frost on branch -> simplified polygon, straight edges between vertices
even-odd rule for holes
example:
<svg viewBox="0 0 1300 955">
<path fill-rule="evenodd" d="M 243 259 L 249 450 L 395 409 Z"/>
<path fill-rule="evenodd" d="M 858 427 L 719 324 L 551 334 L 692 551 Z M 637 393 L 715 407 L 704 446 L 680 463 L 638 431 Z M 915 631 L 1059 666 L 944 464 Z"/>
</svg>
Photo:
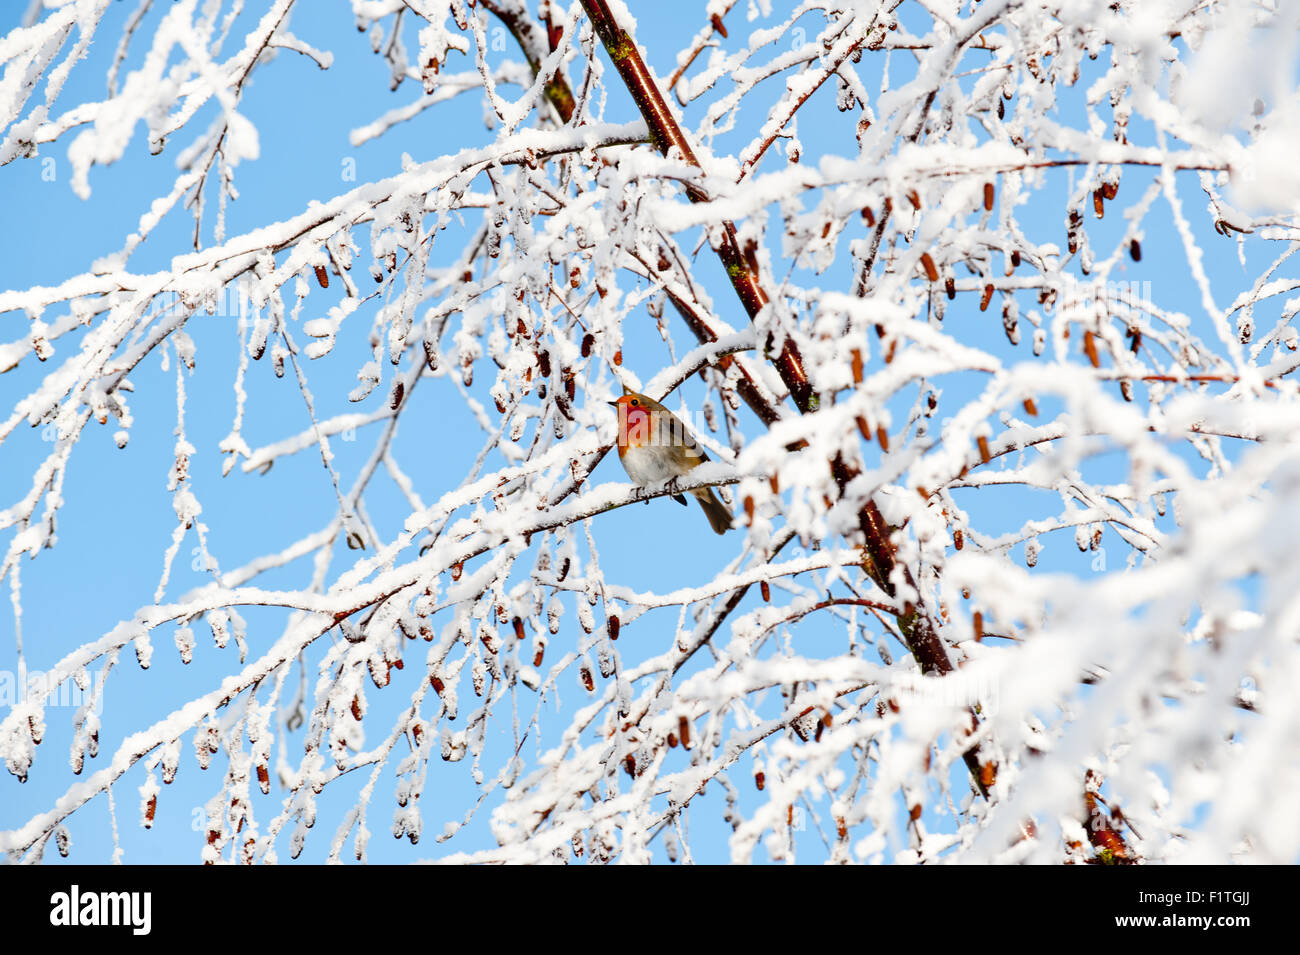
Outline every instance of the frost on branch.
<svg viewBox="0 0 1300 955">
<path fill-rule="evenodd" d="M 9 594 L 0 748 L 8 774 L 0 847 L 14 860 L 137 855 L 165 836 L 180 858 L 209 862 L 370 861 L 1294 862 L 1300 853 L 1296 826 L 1297 513 L 1297 217 L 1294 9 L 1216 0 L 1178 12 L 1131 0 L 1099 5 L 811 3 L 790 12 L 714 1 L 694 22 L 634 23 L 624 4 L 357 0 L 338 22 L 293 0 L 142 6 L 76 0 L 34 12 L 0 40 L 0 176 L 16 205 L 38 179 L 43 201 L 71 194 L 86 231 L 116 238 L 94 251 L 27 243 L 0 290 L 3 483 L 0 572 Z M 685 421 L 711 460 L 671 485 L 632 486 L 618 464 L 611 400 L 627 390 L 652 395 Z M 720 538 L 668 497 L 712 486 L 736 517 Z M 110 202 L 121 173 L 149 196 L 125 215 Z M 310 142 L 280 130 L 289 111 L 312 117 Z M 104 835 L 89 820 L 102 796 L 112 820 Z M 36 776 L 59 797 L 19 799 Z"/>
</svg>

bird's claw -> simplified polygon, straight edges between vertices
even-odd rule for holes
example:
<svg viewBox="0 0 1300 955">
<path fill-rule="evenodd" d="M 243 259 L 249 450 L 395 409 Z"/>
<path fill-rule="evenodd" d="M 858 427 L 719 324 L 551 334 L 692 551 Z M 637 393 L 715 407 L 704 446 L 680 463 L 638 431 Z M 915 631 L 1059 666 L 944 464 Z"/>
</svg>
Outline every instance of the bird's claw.
<svg viewBox="0 0 1300 955">
<path fill-rule="evenodd" d="M 679 476 L 674 475 L 665 482 L 665 488 L 670 491 L 673 499 L 683 506 L 689 506 L 687 501 L 684 495 L 676 490 L 679 486 L 678 479 Z"/>
</svg>

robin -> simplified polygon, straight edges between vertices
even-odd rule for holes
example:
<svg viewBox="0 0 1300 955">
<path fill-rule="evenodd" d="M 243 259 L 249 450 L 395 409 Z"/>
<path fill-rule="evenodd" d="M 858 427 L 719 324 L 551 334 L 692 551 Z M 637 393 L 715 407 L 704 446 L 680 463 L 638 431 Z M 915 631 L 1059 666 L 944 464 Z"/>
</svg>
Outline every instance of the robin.
<svg viewBox="0 0 1300 955">
<path fill-rule="evenodd" d="M 660 403 L 644 395 L 629 392 L 609 403 L 619 414 L 618 451 L 619 457 L 628 475 L 636 485 L 644 486 L 680 477 L 709 459 L 679 419 Z M 689 491 L 698 500 L 714 532 L 724 534 L 732 525 L 732 515 L 708 486 Z M 687 502 L 683 494 L 674 494 L 673 498 L 686 507 Z"/>
</svg>

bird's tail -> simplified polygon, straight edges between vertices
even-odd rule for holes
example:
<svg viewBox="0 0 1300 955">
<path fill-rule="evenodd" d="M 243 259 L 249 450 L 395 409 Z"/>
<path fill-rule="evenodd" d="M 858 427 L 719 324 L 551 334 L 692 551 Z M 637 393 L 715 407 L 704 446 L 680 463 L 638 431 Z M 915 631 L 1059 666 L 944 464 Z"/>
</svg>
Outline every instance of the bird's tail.
<svg viewBox="0 0 1300 955">
<path fill-rule="evenodd" d="M 711 488 L 705 487 L 692 492 L 700 504 L 706 515 L 713 530 L 719 535 L 723 534 L 731 528 L 733 518 L 731 513 L 726 507 L 714 494 Z"/>
</svg>

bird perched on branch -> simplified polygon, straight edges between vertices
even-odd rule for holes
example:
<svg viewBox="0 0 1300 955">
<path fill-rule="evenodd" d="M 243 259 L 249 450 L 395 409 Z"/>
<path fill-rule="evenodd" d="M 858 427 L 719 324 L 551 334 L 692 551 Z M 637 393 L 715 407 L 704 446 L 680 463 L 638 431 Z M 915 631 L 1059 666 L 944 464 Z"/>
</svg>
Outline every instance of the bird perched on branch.
<svg viewBox="0 0 1300 955">
<path fill-rule="evenodd" d="M 634 483 L 643 486 L 681 477 L 709 459 L 679 419 L 658 402 L 644 395 L 628 392 L 609 404 L 618 411 L 619 425 L 617 451 L 625 470 Z M 708 486 L 689 491 L 700 503 L 713 530 L 720 535 L 732 526 L 732 515 Z M 674 494 L 674 499 L 685 506 L 687 502 L 682 494 Z"/>
</svg>

